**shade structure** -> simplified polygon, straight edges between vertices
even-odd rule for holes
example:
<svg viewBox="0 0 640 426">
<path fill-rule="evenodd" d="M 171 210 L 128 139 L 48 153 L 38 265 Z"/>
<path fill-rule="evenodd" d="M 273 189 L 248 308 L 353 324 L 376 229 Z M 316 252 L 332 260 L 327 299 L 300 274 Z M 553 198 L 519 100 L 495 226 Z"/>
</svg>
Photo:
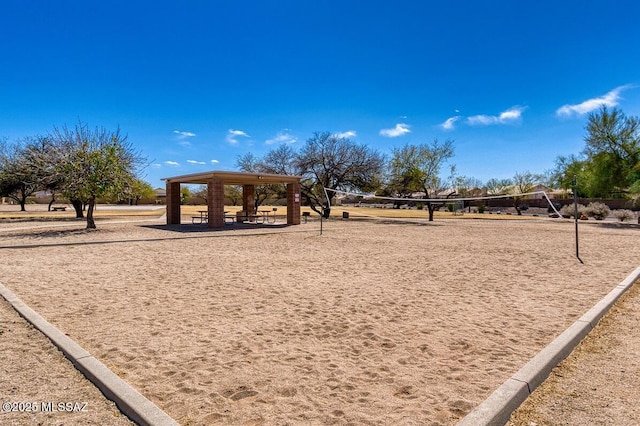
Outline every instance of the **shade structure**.
<svg viewBox="0 0 640 426">
<path fill-rule="evenodd" d="M 224 171 L 211 171 L 200 173 L 162 178 L 166 182 L 167 201 L 167 224 L 180 224 L 180 184 L 198 184 L 207 185 L 208 191 L 208 227 L 213 228 L 224 228 L 224 185 L 237 185 L 243 187 L 243 210 L 250 211 L 254 210 L 253 202 L 255 198 L 255 187 L 260 185 L 273 184 L 284 184 L 287 188 L 287 225 L 300 225 L 300 186 L 301 176 L 282 175 L 276 174 L 248 173 Z"/>
</svg>

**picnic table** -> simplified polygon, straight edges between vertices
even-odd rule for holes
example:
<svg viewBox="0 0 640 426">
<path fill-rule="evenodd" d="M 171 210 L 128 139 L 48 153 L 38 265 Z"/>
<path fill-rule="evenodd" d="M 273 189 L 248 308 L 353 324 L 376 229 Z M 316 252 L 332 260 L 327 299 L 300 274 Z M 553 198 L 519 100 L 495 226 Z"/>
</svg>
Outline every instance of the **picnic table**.
<svg viewBox="0 0 640 426">
<path fill-rule="evenodd" d="M 197 224 L 195 223 L 201 224 L 208 223 L 208 210 L 198 210 L 199 216 L 192 216 L 192 224 Z M 232 215 L 228 215 L 229 211 L 224 211 L 224 219 L 225 223 L 234 223 L 236 218 Z"/>
<path fill-rule="evenodd" d="M 208 223 L 208 210 L 198 210 L 199 216 L 192 216 L 192 224 L 196 224 L 197 220 L 199 224 Z"/>
<path fill-rule="evenodd" d="M 276 221 L 276 214 L 277 208 L 273 208 L 272 210 L 258 210 L 257 214 L 258 213 L 262 215 L 262 223 L 275 223 Z"/>
</svg>

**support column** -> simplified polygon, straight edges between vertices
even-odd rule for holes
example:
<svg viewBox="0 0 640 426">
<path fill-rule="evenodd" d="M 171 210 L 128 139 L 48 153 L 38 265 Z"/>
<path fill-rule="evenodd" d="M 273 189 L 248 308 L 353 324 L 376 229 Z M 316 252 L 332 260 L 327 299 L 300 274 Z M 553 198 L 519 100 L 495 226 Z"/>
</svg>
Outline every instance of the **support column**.
<svg viewBox="0 0 640 426">
<path fill-rule="evenodd" d="M 243 185 L 243 209 L 250 214 L 253 214 L 255 209 L 255 185 Z"/>
<path fill-rule="evenodd" d="M 224 228 L 224 182 L 220 179 L 212 179 L 207 182 L 208 192 L 208 228 Z"/>
<path fill-rule="evenodd" d="M 181 201 L 180 186 L 179 182 L 175 182 L 166 181 L 166 216 L 167 224 L 180 224 L 181 222 L 180 205 Z"/>
<path fill-rule="evenodd" d="M 299 225 L 301 222 L 301 216 L 300 209 L 301 205 L 300 184 L 298 183 L 288 183 L 287 186 L 287 224 L 292 225 Z"/>
</svg>

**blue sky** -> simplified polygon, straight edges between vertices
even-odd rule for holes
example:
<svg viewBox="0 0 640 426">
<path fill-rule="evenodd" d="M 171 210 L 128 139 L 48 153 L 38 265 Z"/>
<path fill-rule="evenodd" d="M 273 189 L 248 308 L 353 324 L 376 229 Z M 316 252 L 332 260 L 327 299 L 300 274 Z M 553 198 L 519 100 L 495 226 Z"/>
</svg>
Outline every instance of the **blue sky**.
<svg viewBox="0 0 640 426">
<path fill-rule="evenodd" d="M 479 179 L 506 178 L 523 171 L 540 172 L 552 168 L 557 155 L 577 154 L 583 149 L 587 114 L 603 104 L 620 107 L 627 115 L 640 115 L 640 57 L 638 53 L 640 1 L 356 1 L 340 0 L 254 1 L 84 1 L 4 0 L 0 12 L 0 136 L 12 140 L 49 131 L 55 126 L 72 125 L 79 119 L 91 126 L 119 127 L 149 161 L 143 177 L 154 186 L 162 186 L 162 177 L 212 170 L 235 170 L 237 157 L 249 152 L 259 157 L 283 143 L 298 147 L 316 131 L 339 133 L 388 155 L 394 147 L 453 138 L 458 174 Z"/>
</svg>

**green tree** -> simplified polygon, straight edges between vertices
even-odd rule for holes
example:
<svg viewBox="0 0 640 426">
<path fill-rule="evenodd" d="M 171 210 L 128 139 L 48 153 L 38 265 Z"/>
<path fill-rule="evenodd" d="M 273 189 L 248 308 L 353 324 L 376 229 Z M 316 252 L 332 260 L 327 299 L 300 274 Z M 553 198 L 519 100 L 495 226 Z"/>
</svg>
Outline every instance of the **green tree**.
<svg viewBox="0 0 640 426">
<path fill-rule="evenodd" d="M 559 157 L 556 161 L 556 167 L 554 171 L 554 179 L 561 188 L 569 189 L 574 176 L 578 177 L 578 194 L 590 197 L 598 197 L 602 198 L 628 196 L 637 198 L 640 187 L 640 120 L 636 117 L 628 117 L 620 110 L 616 108 L 610 110 L 603 106 L 599 111 L 590 114 L 586 125 L 585 148 L 580 156 Z"/>
<path fill-rule="evenodd" d="M 119 198 L 125 196 L 136 180 L 136 172 L 143 164 L 144 160 L 121 133 L 119 128 L 113 132 L 103 128 L 90 129 L 86 124 L 79 122 L 72 130 L 66 126 L 59 128 L 55 127 L 47 137 L 51 142 L 54 148 L 50 158 L 53 163 L 52 172 L 60 178 L 62 191 L 65 196 L 74 202 L 74 207 L 78 210 L 77 204 L 81 203 L 87 206 L 87 229 L 96 228 L 93 214 L 97 198 L 108 197 Z"/>
<path fill-rule="evenodd" d="M 140 179 L 135 179 L 131 186 L 126 190 L 128 198 L 129 196 L 130 203 L 138 205 L 141 199 L 149 198 L 153 198 L 155 196 L 155 192 L 152 186 L 147 182 Z"/>
<path fill-rule="evenodd" d="M 390 181 L 389 185 L 398 195 L 410 197 L 413 192 L 423 192 L 428 200 L 440 198 L 451 182 L 455 173 L 455 166 L 450 166 L 451 176 L 447 180 L 441 177 L 442 169 L 454 155 L 453 141 L 448 139 L 441 143 L 437 138 L 430 143 L 414 145 L 408 144 L 398 149 L 394 149 L 392 155 L 389 166 L 390 172 Z M 442 202 L 429 201 L 427 203 L 429 221 L 433 221 L 434 211 L 442 206 Z M 454 195 L 455 190 L 445 194 L 446 199 Z"/>
<path fill-rule="evenodd" d="M 597 190 L 617 194 L 625 193 L 636 181 L 640 180 L 640 120 L 636 117 L 626 117 L 622 111 L 616 108 L 610 111 L 603 106 L 599 112 L 590 114 L 588 118 L 585 154 L 595 166 L 597 174 Z"/>
<path fill-rule="evenodd" d="M 186 204 L 187 200 L 192 197 L 192 193 L 190 188 L 185 186 L 183 186 L 180 188 L 181 200 L 181 204 Z"/>
<path fill-rule="evenodd" d="M 225 197 L 230 200 L 233 206 L 239 205 L 242 201 L 242 187 L 237 185 L 226 185 L 224 190 L 225 192 Z"/>
</svg>

